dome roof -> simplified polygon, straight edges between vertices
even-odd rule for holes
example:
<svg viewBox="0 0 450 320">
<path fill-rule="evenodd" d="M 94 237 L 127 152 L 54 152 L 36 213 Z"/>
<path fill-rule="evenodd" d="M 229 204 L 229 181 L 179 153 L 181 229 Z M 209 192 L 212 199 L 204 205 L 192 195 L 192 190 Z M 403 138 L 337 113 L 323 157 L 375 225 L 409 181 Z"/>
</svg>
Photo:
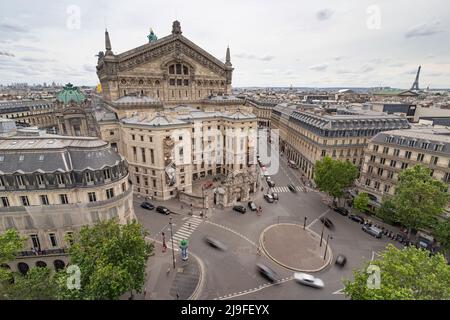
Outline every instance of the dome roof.
<svg viewBox="0 0 450 320">
<path fill-rule="evenodd" d="M 58 93 L 57 98 L 58 101 L 66 105 L 72 102 L 79 104 L 83 102 L 86 98 L 84 94 L 79 90 L 79 88 L 74 86 L 70 83 L 68 83 L 68 84 L 64 86 L 63 90 Z"/>
</svg>

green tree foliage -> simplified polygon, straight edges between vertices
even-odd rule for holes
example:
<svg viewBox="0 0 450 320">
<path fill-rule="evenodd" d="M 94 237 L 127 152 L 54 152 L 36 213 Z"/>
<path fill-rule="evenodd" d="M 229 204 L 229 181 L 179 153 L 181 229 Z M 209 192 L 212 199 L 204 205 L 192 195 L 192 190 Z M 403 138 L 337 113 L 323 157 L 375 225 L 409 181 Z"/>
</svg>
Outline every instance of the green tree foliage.
<svg viewBox="0 0 450 320">
<path fill-rule="evenodd" d="M 322 160 L 318 160 L 315 165 L 314 181 L 320 190 L 335 198 L 341 198 L 344 194 L 345 189 L 352 186 L 358 174 L 358 168 L 348 161 L 335 160 L 328 156 L 325 156 Z"/>
<path fill-rule="evenodd" d="M 397 249 L 393 245 L 389 245 L 381 254 L 380 258 L 373 261 L 368 261 L 362 269 L 354 271 L 354 281 L 344 280 L 344 294 L 354 300 L 435 300 L 450 299 L 450 268 L 442 254 L 438 254 L 431 257 L 428 251 L 410 246 L 403 249 Z M 369 265 L 377 265 L 380 269 L 380 286 L 378 289 L 368 286 L 368 279 L 370 284 L 371 283 L 367 269 Z"/>
<path fill-rule="evenodd" d="M 10 283 L 5 285 L 3 293 L 4 298 L 16 300 L 51 300 L 56 298 L 56 284 L 52 273 L 49 268 L 33 267 L 24 275 L 18 273 L 14 273 L 14 283 Z"/>
<path fill-rule="evenodd" d="M 431 170 L 421 165 L 417 165 L 413 167 L 402 171 L 399 175 L 399 182 L 395 189 L 395 193 L 390 200 L 391 201 L 395 212 L 393 220 L 398 221 L 410 230 L 431 227 L 438 217 L 442 215 L 446 206 L 450 199 L 449 195 L 447 191 L 448 186 L 441 181 L 435 179 L 430 176 Z"/>
<path fill-rule="evenodd" d="M 7 263 L 15 259 L 18 253 L 24 246 L 25 238 L 21 237 L 18 232 L 14 229 L 9 229 L 4 233 L 0 235 L 0 266 Z M 11 278 L 11 272 L 7 269 L 0 267 L 0 283 Z"/>
<path fill-rule="evenodd" d="M 395 206 L 393 202 L 392 201 L 391 197 L 384 197 L 381 204 L 380 208 L 378 208 L 375 212 L 376 216 L 380 218 L 386 222 L 390 224 L 393 224 L 399 222 L 396 217 L 395 210 Z"/>
<path fill-rule="evenodd" d="M 434 235 L 436 239 L 446 251 L 450 251 L 450 220 L 448 219 L 443 220 L 445 221 L 439 221 L 441 220 L 436 221 L 434 229 Z"/>
<path fill-rule="evenodd" d="M 366 192 L 360 192 L 355 198 L 353 203 L 355 208 L 361 212 L 366 212 L 364 211 L 368 210 L 369 198 Z"/>
<path fill-rule="evenodd" d="M 141 225 L 136 222 L 122 225 L 113 219 L 111 220 L 103 221 L 96 225 L 83 227 L 78 234 L 74 235 L 74 243 L 69 249 L 69 253 L 71 264 L 78 266 L 81 272 L 81 290 L 67 289 L 66 282 L 71 275 L 60 272 L 57 277 L 58 287 L 58 298 L 63 299 L 117 299 L 126 292 L 134 291 L 141 292 L 144 285 L 146 264 L 148 258 L 153 250 L 153 246 L 145 241 L 146 234 Z"/>
</svg>

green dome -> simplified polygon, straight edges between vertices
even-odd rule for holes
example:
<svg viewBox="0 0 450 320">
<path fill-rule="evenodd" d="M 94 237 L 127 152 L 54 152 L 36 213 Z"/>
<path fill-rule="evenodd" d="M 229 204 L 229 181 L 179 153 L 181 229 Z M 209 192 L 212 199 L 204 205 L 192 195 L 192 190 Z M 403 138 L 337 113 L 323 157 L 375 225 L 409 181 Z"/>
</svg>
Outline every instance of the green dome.
<svg viewBox="0 0 450 320">
<path fill-rule="evenodd" d="M 86 99 L 84 94 L 80 91 L 78 87 L 74 87 L 71 83 L 69 83 L 65 86 L 64 86 L 63 90 L 58 93 L 57 98 L 58 101 L 66 105 L 72 102 L 79 104 L 80 104 Z"/>
</svg>

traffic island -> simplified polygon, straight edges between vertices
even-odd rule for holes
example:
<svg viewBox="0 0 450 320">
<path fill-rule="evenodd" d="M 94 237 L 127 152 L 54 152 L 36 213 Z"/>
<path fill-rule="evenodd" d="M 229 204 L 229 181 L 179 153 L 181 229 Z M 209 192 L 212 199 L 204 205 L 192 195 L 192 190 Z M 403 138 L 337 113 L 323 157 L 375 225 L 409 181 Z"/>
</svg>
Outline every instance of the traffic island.
<svg viewBox="0 0 450 320">
<path fill-rule="evenodd" d="M 260 244 L 266 256 L 285 268 L 295 271 L 304 272 L 318 272 L 327 266 L 332 260 L 332 253 L 330 247 L 328 246 L 325 254 L 325 239 L 322 240 L 322 245 L 320 245 L 320 235 L 312 231 L 307 228 L 304 230 L 302 225 L 289 223 L 280 223 L 268 227 L 261 233 L 260 240 Z"/>
</svg>

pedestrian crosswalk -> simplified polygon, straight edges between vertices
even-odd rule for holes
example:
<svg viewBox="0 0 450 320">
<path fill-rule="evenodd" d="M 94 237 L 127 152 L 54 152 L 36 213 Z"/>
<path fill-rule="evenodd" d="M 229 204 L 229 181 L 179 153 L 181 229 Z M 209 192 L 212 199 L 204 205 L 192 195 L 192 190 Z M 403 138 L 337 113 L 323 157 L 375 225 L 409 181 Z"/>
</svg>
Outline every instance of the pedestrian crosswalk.
<svg viewBox="0 0 450 320">
<path fill-rule="evenodd" d="M 203 221 L 202 219 L 194 217 L 192 217 L 187 220 L 173 236 L 173 241 L 176 248 L 179 246 L 180 241 L 185 239 L 188 240 L 190 236 L 195 230 Z M 168 248 L 171 248 L 171 240 L 170 235 L 167 240 L 167 244 Z"/>
<path fill-rule="evenodd" d="M 270 190 L 270 192 L 282 193 L 285 192 L 291 192 L 287 186 L 275 186 L 277 187 L 272 187 Z M 299 191 L 303 191 L 302 187 L 300 186 L 296 186 L 296 190 Z"/>
</svg>

